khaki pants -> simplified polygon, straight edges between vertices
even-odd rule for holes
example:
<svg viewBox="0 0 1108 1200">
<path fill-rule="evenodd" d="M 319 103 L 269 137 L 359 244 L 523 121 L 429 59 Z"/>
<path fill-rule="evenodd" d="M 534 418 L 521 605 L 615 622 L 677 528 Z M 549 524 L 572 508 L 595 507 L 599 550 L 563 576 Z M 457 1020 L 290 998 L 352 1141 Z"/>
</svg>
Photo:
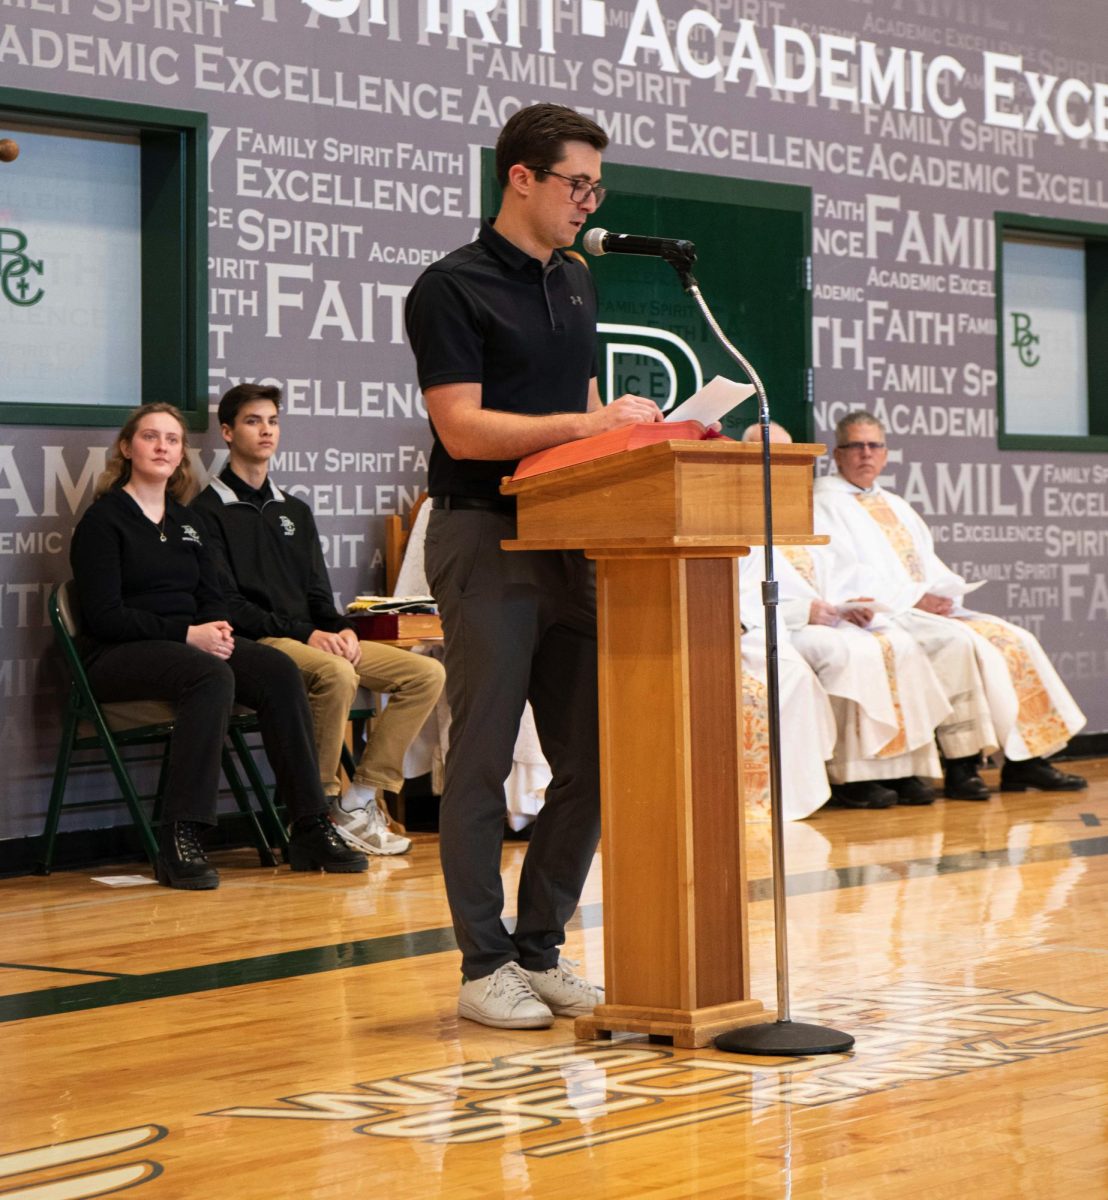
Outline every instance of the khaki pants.
<svg viewBox="0 0 1108 1200">
<path fill-rule="evenodd" d="M 341 752 L 350 710 L 359 685 L 390 697 L 383 713 L 374 720 L 372 732 L 356 771 L 354 783 L 398 792 L 403 783 L 402 763 L 405 752 L 433 708 L 444 684 L 445 673 L 439 661 L 376 642 L 360 641 L 361 659 L 356 667 L 343 658 L 289 638 L 261 638 L 262 643 L 282 651 L 298 665 L 304 682 L 312 716 L 322 788 L 329 799 L 341 794 L 339 772 Z"/>
</svg>

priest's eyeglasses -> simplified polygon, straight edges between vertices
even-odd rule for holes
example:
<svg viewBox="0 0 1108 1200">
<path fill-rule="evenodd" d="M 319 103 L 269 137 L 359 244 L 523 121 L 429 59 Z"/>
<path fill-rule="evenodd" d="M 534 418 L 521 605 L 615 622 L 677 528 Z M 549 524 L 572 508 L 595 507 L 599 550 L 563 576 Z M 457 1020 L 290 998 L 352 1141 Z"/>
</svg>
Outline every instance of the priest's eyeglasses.
<svg viewBox="0 0 1108 1200">
<path fill-rule="evenodd" d="M 570 177 L 545 167 L 529 167 L 536 175 L 541 174 L 552 176 L 568 182 L 571 186 L 570 198 L 573 203 L 581 204 L 587 202 L 591 195 L 597 209 L 601 206 L 607 194 L 607 188 L 599 184 L 594 185 L 585 180 Z"/>
<path fill-rule="evenodd" d="M 877 452 L 886 448 L 886 443 L 882 442 L 864 441 L 852 441 L 841 444 L 836 448 L 851 452 L 859 453 L 866 449 L 872 452 Z"/>
</svg>

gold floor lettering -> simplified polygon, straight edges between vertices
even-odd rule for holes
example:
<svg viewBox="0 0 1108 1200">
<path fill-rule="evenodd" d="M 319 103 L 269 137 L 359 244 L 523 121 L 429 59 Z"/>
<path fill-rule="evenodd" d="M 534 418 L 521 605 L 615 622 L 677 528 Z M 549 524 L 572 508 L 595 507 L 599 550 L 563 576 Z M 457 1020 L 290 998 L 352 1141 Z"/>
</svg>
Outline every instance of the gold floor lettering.
<svg viewBox="0 0 1108 1200">
<path fill-rule="evenodd" d="M 1088 1017 L 1108 1010 L 1076 1004 L 1042 993 L 908 982 L 850 998 L 829 997 L 812 1006 L 807 1016 L 847 1027 L 858 1037 L 855 1054 L 778 1060 L 607 1043 L 577 1043 L 353 1084 L 348 1091 L 314 1091 L 283 1097 L 271 1106 L 237 1106 L 205 1114 L 217 1117 L 354 1122 L 353 1132 L 376 1137 L 465 1145 L 530 1134 L 521 1151 L 525 1156 L 547 1157 L 777 1106 L 820 1106 L 852 1100 L 888 1090 L 1068 1052 L 1086 1039 L 1108 1035 L 1108 1022 L 1088 1023 Z"/>
</svg>

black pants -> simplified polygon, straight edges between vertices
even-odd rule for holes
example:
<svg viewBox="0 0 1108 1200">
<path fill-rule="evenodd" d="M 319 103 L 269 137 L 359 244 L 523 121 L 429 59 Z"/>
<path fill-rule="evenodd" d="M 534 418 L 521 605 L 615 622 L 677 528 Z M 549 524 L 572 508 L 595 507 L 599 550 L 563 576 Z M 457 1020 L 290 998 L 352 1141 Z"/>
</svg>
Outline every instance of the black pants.
<svg viewBox="0 0 1108 1200">
<path fill-rule="evenodd" d="M 236 636 L 234 653 L 226 661 L 181 642 L 153 640 L 103 646 L 86 667 L 92 691 L 101 702 L 163 700 L 177 706 L 163 801 L 163 820 L 215 824 L 222 754 L 230 710 L 236 702 L 256 710 L 264 745 L 282 798 L 293 819 L 327 810 L 320 783 L 307 699 L 298 668 L 286 654 Z"/>
<path fill-rule="evenodd" d="M 426 571 L 443 620 L 447 696 L 452 716 L 440 815 L 440 853 L 456 937 L 463 954 L 463 972 L 468 979 L 484 977 L 508 961 L 519 961 L 526 969 L 543 970 L 557 964 L 565 926 L 576 907 L 599 837 L 599 758 L 594 569 L 580 552 L 502 552 L 498 542 L 515 534 L 514 517 L 495 512 L 438 509 L 431 514 L 426 543 Z M 502 922 L 501 853 L 506 811 L 504 790 L 524 702 L 532 703 L 540 743 L 554 775 L 528 845 L 519 885 L 516 929 L 510 936 Z"/>
</svg>

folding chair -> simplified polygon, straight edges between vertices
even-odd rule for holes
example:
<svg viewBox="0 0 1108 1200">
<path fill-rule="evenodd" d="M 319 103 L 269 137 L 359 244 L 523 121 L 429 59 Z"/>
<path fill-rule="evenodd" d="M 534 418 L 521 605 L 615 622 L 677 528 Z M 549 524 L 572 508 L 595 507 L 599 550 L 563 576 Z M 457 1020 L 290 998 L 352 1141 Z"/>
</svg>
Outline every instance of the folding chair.
<svg viewBox="0 0 1108 1200">
<path fill-rule="evenodd" d="M 175 713 L 173 706 L 163 700 L 101 704 L 94 696 L 74 641 L 81 629 L 72 580 L 54 587 L 48 602 L 48 613 L 72 681 L 63 719 L 61 739 L 42 842 L 42 854 L 35 873 L 50 874 L 62 809 L 91 809 L 125 802 L 143 849 L 153 866 L 159 849 L 152 825 L 157 823 Z M 274 842 L 264 833 L 228 747 L 222 750 L 222 769 L 236 804 L 246 819 L 263 866 L 277 865 L 270 844 L 287 847 L 287 837 L 264 785 L 259 788 L 253 781 L 261 778 L 243 735 L 257 728 L 256 716 L 249 710 L 236 707 L 229 724 L 230 739 L 260 805 Z M 65 794 L 74 752 L 95 750 L 113 773 L 121 795 L 94 800 L 66 801 Z M 157 761 L 161 763 L 155 793 L 139 794 L 128 767 Z M 152 819 L 148 818 L 142 803 L 155 800 Z M 93 758 L 83 765 L 92 765 L 99 760 Z M 124 757 L 123 750 L 138 751 Z"/>
</svg>

